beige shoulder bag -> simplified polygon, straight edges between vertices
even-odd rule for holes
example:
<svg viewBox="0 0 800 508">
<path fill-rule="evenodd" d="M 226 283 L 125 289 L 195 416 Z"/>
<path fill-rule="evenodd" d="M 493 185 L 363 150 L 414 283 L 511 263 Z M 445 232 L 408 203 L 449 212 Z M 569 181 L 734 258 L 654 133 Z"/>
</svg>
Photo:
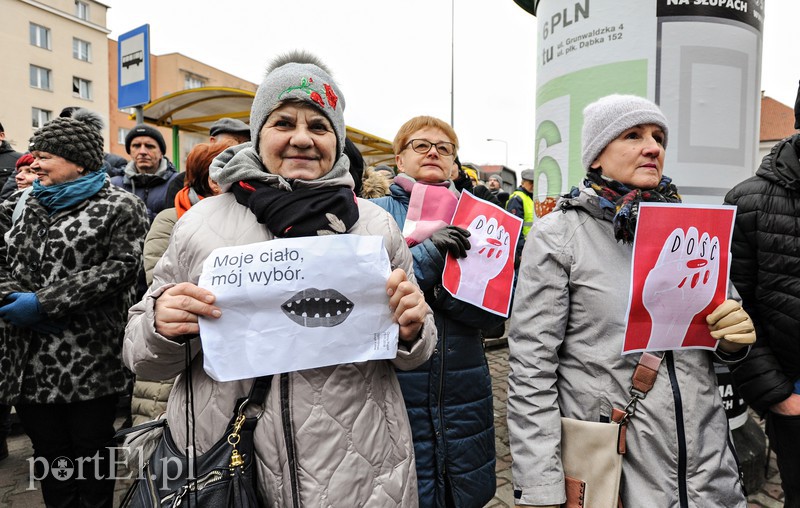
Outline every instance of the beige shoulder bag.
<svg viewBox="0 0 800 508">
<path fill-rule="evenodd" d="M 613 408 L 610 423 L 584 421 L 562 417 L 561 457 L 566 485 L 567 502 L 563 506 L 567 508 L 618 508 L 622 506 L 619 497 L 619 492 L 622 467 L 622 455 L 626 452 L 625 437 L 628 420 L 634 415 L 638 401 L 645 398 L 647 394 L 653 387 L 662 358 L 656 355 L 644 352 L 632 376 L 631 399 L 623 410 Z"/>
</svg>

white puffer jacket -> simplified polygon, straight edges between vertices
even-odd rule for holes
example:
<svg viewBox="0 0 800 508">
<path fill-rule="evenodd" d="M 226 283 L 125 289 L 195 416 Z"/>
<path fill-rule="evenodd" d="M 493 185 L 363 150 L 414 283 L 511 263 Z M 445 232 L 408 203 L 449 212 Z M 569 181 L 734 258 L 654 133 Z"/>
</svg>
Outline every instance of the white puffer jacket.
<svg viewBox="0 0 800 508">
<path fill-rule="evenodd" d="M 436 331 L 430 311 L 419 338 L 409 350 L 401 343 L 396 360 L 339 365 L 274 376 L 265 411 L 255 431 L 259 491 L 270 506 L 347 507 L 417 507 L 417 481 L 410 428 L 394 368 L 412 369 L 428 359 L 436 343 Z M 175 443 L 185 443 L 185 410 L 184 347 L 158 334 L 154 328 L 154 300 L 173 283 L 198 281 L 205 258 L 216 248 L 272 240 L 273 236 L 248 208 L 239 204 L 231 193 L 202 200 L 188 211 L 175 226 L 169 248 L 155 269 L 153 285 L 142 301 L 131 309 L 124 346 L 124 362 L 139 376 L 149 379 L 166 379 L 179 375 L 168 403 L 167 416 Z M 192 370 L 198 454 L 204 452 L 221 437 L 232 415 L 234 402 L 248 393 L 253 380 L 218 383 L 204 373 L 199 339 L 192 339 Z M 383 236 L 393 268 L 403 268 L 413 282 L 412 258 L 399 229 L 389 214 L 370 202 L 358 200 L 360 218 L 348 233 Z"/>
</svg>

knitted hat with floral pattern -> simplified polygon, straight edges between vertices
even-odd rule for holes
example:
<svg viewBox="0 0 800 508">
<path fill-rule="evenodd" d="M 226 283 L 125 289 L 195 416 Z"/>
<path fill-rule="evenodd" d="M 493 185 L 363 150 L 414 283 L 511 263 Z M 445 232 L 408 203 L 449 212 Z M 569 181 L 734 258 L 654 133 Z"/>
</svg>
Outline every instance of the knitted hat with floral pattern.
<svg viewBox="0 0 800 508">
<path fill-rule="evenodd" d="M 322 62 L 312 55 L 304 52 L 293 52 L 274 60 L 258 89 L 251 108 L 250 119 L 251 139 L 257 154 L 259 145 L 259 135 L 269 115 L 288 99 L 298 99 L 318 109 L 328 118 L 332 125 L 337 138 L 337 160 L 344 151 L 346 130 L 343 114 L 345 106 L 344 96 Z"/>
</svg>

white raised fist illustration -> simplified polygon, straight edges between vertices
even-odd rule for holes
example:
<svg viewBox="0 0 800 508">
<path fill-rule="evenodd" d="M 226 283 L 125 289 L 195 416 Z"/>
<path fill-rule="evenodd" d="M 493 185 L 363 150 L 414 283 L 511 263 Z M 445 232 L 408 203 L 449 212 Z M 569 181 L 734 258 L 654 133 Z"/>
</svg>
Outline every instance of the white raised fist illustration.
<svg viewBox="0 0 800 508">
<path fill-rule="evenodd" d="M 488 218 L 483 215 L 477 215 L 467 228 L 471 234 L 469 238 L 471 246 L 466 257 L 457 259 L 461 272 L 459 285 L 456 294 L 459 298 L 472 303 L 481 304 L 483 300 L 488 282 L 499 274 L 507 262 L 510 252 L 510 236 L 503 226 L 494 218 Z"/>
<path fill-rule="evenodd" d="M 648 273 L 643 289 L 643 303 L 652 320 L 652 327 L 647 350 L 670 349 L 680 347 L 690 324 L 695 315 L 709 305 L 716 290 L 721 255 L 718 237 L 710 238 L 707 232 L 698 239 L 698 230 L 691 226 L 686 233 L 680 228 L 675 229 L 668 237 L 654 268 Z"/>
</svg>

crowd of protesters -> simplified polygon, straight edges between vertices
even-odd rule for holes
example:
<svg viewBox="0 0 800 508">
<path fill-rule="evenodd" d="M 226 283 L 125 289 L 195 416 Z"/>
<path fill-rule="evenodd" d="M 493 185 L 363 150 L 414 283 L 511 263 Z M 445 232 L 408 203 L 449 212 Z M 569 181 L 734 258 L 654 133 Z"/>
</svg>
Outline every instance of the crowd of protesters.
<svg viewBox="0 0 800 508">
<path fill-rule="evenodd" d="M 469 256 L 470 230 L 410 215 L 452 207 L 466 191 L 520 218 L 522 226 L 514 263 L 514 297 L 508 332 L 510 361 L 508 422 L 517 506 L 557 507 L 566 502 L 568 486 L 560 457 L 561 417 L 598 422 L 612 420 L 612 409 L 626 402 L 637 355 L 619 355 L 625 331 L 633 243 L 640 202 L 681 203 L 678 189 L 663 171 L 670 126 L 656 103 L 631 95 L 610 95 L 584 108 L 581 161 L 586 174 L 580 185 L 559 199 L 556 213 L 536 218 L 533 170 L 522 171 L 521 185 L 509 195 L 499 174 L 481 182 L 475 169 L 459 161 L 459 138 L 451 125 L 437 118 L 417 115 L 400 126 L 393 142 L 394 165 L 369 166 L 345 132 L 345 95 L 325 64 L 308 53 L 294 52 L 273 61 L 254 98 L 248 122 L 224 117 L 211 124 L 208 141 L 191 148 L 181 174 L 166 156 L 166 142 L 157 128 L 137 124 L 124 139 L 130 162 L 103 153 L 103 119 L 86 109 L 70 108 L 35 132 L 22 154 L 11 147 L 0 124 L 0 366 L 0 460 L 5 459 L 12 406 L 31 441 L 46 506 L 112 506 L 116 475 L 98 474 L 62 480 L 41 470 L 59 459 L 95 463 L 99 472 L 114 464 L 115 426 L 120 400 L 131 400 L 132 425 L 166 417 L 174 442 L 189 442 L 198 455 L 207 452 L 227 428 L 235 403 L 247 395 L 255 380 L 217 381 L 204 371 L 201 320 L 221 317 L 216 295 L 198 284 L 205 260 L 214 249 L 279 239 L 341 234 L 381 236 L 391 267 L 385 287 L 391 317 L 399 326 L 397 357 L 275 374 L 254 431 L 258 501 L 265 506 L 483 507 L 495 494 L 495 441 L 492 387 L 483 347 L 484 330 L 503 326 L 506 318 L 456 298 L 442 286 L 446 259 Z M 794 137 L 775 147 L 755 176 L 725 198 L 741 207 L 734 235 L 733 278 L 744 304 L 726 300 L 707 319 L 709 336 L 719 341 L 717 350 L 666 351 L 655 366 L 654 387 L 626 431 L 629 452 L 623 456 L 620 502 L 625 506 L 747 506 L 712 363 L 730 363 L 749 401 L 767 419 L 789 507 L 800 507 L 796 439 L 800 395 L 795 318 L 780 310 L 799 297 L 796 263 L 774 265 L 777 241 L 764 245 L 760 232 L 798 236 L 772 220 L 773 200 L 796 220 L 798 140 Z"/>
</svg>

